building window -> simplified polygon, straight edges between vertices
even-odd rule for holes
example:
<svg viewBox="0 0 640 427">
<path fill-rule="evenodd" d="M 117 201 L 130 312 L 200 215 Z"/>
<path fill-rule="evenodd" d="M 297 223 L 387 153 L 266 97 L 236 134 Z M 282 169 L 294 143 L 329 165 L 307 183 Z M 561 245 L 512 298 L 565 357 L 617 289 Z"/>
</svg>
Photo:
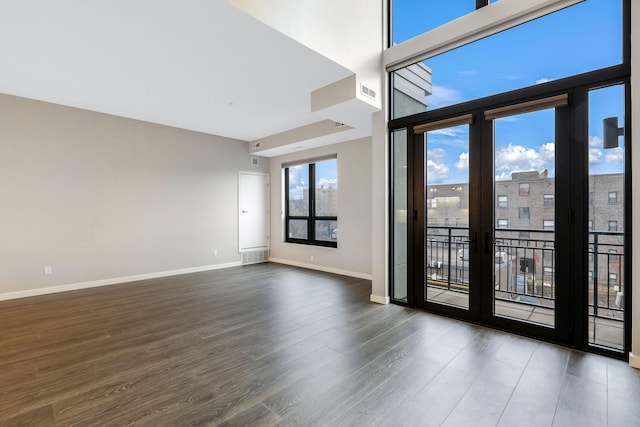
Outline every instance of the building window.
<svg viewBox="0 0 640 427">
<path fill-rule="evenodd" d="M 609 282 L 611 282 L 616 283 L 618 280 L 618 275 L 615 273 L 609 273 Z"/>
<path fill-rule="evenodd" d="M 591 231 L 593 230 L 593 220 L 589 220 L 588 223 L 588 230 Z"/>
<path fill-rule="evenodd" d="M 427 199 L 427 208 L 429 209 L 433 209 L 437 208 L 437 199 L 433 198 L 431 199 Z"/>
<path fill-rule="evenodd" d="M 544 194 L 543 197 L 543 206 L 546 207 L 550 207 L 554 206 L 555 200 L 555 195 L 553 194 Z"/>
<path fill-rule="evenodd" d="M 529 207 L 520 207 L 519 210 L 519 219 L 530 219 L 530 211 Z"/>
<path fill-rule="evenodd" d="M 543 229 L 546 230 L 553 230 L 555 226 L 555 221 L 553 220 L 543 220 Z"/>
<path fill-rule="evenodd" d="M 337 247 L 337 197 L 338 187 L 336 158 L 329 158 L 313 162 L 301 164 L 289 165 L 284 168 L 285 182 L 285 241 L 292 243 L 297 243 L 321 246 Z"/>
<path fill-rule="evenodd" d="M 609 192 L 608 195 L 608 203 L 611 204 L 616 204 L 618 201 L 617 192 Z"/>
<path fill-rule="evenodd" d="M 497 228 L 507 228 L 508 226 L 508 220 L 506 219 L 498 219 L 497 222 Z"/>
<path fill-rule="evenodd" d="M 593 192 L 589 192 L 589 196 L 587 197 L 589 197 L 588 201 L 589 205 L 593 205 L 594 195 L 594 193 Z"/>
<path fill-rule="evenodd" d="M 508 206 L 508 197 L 505 195 L 499 195 L 498 198 L 498 208 L 507 208 Z"/>
<path fill-rule="evenodd" d="M 529 196 L 530 192 L 530 183 L 520 183 L 519 186 L 519 195 L 522 196 Z"/>
<path fill-rule="evenodd" d="M 608 221 L 608 231 L 612 231 L 613 232 L 618 231 L 618 222 L 616 221 Z"/>
</svg>

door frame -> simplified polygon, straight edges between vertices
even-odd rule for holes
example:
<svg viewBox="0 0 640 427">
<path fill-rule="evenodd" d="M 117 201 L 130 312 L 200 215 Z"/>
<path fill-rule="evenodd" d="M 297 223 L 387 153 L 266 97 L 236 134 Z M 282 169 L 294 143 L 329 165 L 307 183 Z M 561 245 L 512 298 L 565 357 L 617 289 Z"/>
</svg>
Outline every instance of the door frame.
<svg viewBox="0 0 640 427">
<path fill-rule="evenodd" d="M 625 293 L 625 349 L 621 352 L 594 347 L 588 343 L 588 329 L 586 271 L 589 251 L 574 249 L 588 247 L 588 216 L 584 208 L 588 205 L 588 181 L 577 177 L 578 186 L 572 183 L 572 176 L 584 177 L 588 175 L 588 156 L 583 156 L 584 162 L 566 160 L 577 157 L 573 150 L 586 150 L 583 142 L 588 140 L 588 96 L 589 90 L 621 83 L 625 84 L 626 99 L 625 148 L 626 152 L 625 183 L 625 254 L 631 254 L 631 231 L 630 106 L 630 82 L 627 65 L 621 65 L 547 83 L 393 120 L 388 123 L 390 132 L 407 129 L 408 159 L 407 251 L 409 264 L 407 283 L 407 305 L 511 331 L 618 358 L 626 359 L 630 350 L 631 318 L 631 292 Z M 423 136 L 413 134 L 413 126 L 471 113 L 475 120 L 485 120 L 482 115 L 485 110 L 562 94 L 569 94 L 570 106 L 556 111 L 556 123 L 560 120 L 571 125 L 556 128 L 556 141 L 563 139 L 570 142 L 556 145 L 556 156 L 566 159 L 556 165 L 556 193 L 571 194 L 556 207 L 556 253 L 572 267 L 556 270 L 556 281 L 569 281 L 571 290 L 556 300 L 556 316 L 562 316 L 556 322 L 561 328 L 554 330 L 521 323 L 493 316 L 489 291 L 479 295 L 469 292 L 470 307 L 476 307 L 467 311 L 445 306 L 418 304 L 419 295 L 416 291 L 418 281 L 422 282 L 422 263 L 416 260 L 424 251 L 424 236 L 425 232 L 424 195 L 424 181 L 416 171 L 421 167 L 423 143 L 417 143 Z M 481 188 L 480 202 L 469 199 L 470 207 L 494 203 L 492 191 Z M 485 125 L 470 128 L 470 139 L 474 138 L 474 128 L 481 133 L 480 138 L 487 138 L 494 129 Z M 624 268 L 628 291 L 631 287 L 631 262 L 626 262 Z M 479 275 L 485 280 L 490 272 L 473 270 L 470 274 L 470 279 Z M 471 184 L 479 179 L 470 175 L 470 193 L 474 193 Z M 487 221 L 494 220 L 485 218 L 480 229 L 488 229 Z M 492 180 L 485 179 L 483 186 L 493 185 Z M 485 245 L 484 239 L 478 245 Z M 485 159 L 488 154 L 480 154 Z"/>
<path fill-rule="evenodd" d="M 270 173 L 248 171 L 238 171 L 238 208 L 237 212 L 238 224 L 238 252 L 240 253 L 254 251 L 260 249 L 270 249 L 271 235 L 271 220 L 270 216 L 271 210 L 271 196 L 270 192 L 271 188 L 270 181 Z M 266 242 L 266 246 L 261 247 L 243 248 L 241 246 L 241 231 L 240 222 L 242 214 L 242 207 L 240 206 L 241 200 L 241 179 L 243 175 L 261 176 L 265 178 L 266 184 L 265 196 L 266 204 L 266 229 L 267 235 Z"/>
</svg>

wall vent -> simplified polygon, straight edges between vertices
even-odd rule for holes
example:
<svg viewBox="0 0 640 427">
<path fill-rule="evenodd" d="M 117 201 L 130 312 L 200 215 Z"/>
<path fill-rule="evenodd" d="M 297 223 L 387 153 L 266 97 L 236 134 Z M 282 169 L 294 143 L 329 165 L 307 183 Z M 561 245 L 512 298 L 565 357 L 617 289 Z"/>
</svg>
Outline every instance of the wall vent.
<svg viewBox="0 0 640 427">
<path fill-rule="evenodd" d="M 376 92 L 362 84 L 361 85 L 361 93 L 374 99 L 376 98 Z"/>
<path fill-rule="evenodd" d="M 260 142 L 256 142 L 254 145 L 255 148 L 260 148 L 261 144 Z"/>
<path fill-rule="evenodd" d="M 252 157 L 251 160 L 251 165 L 255 167 L 259 166 L 259 158 L 257 157 Z"/>
<path fill-rule="evenodd" d="M 247 251 L 241 253 L 241 264 L 244 265 L 255 264 L 260 263 L 264 263 L 269 261 L 269 253 L 270 253 L 269 249 L 259 249 L 255 250 Z"/>
</svg>

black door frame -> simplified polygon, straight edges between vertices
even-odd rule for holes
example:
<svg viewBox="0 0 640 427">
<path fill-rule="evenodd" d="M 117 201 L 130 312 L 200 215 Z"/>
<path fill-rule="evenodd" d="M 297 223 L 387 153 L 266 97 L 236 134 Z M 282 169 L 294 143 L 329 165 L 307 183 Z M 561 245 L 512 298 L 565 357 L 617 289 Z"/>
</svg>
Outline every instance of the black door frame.
<svg viewBox="0 0 640 427">
<path fill-rule="evenodd" d="M 583 285 L 586 281 L 587 250 L 574 250 L 588 247 L 587 221 L 588 183 L 583 177 L 588 176 L 588 157 L 586 153 L 588 136 L 588 90 L 624 83 L 626 93 L 626 135 L 625 200 L 631 201 L 630 136 L 630 98 L 629 69 L 628 65 L 620 65 L 547 83 L 393 120 L 389 124 L 390 131 L 406 128 L 408 145 L 408 190 L 410 195 L 407 208 L 410 214 L 408 224 L 408 255 L 410 266 L 408 272 L 408 305 L 526 335 L 624 359 L 628 357 L 631 328 L 631 292 L 625 293 L 625 350 L 621 353 L 588 345 L 587 287 Z M 556 155 L 560 160 L 556 164 L 556 194 L 567 194 L 567 197 L 556 197 L 556 255 L 570 267 L 556 269 L 556 281 L 568 283 L 571 290 L 556 297 L 557 330 L 494 317 L 491 311 L 490 291 L 482 293 L 470 291 L 470 310 L 466 311 L 450 307 L 421 304 L 416 288 L 419 281 L 422 285 L 422 269 L 425 262 L 416 262 L 416 256 L 424 258 L 424 237 L 425 233 L 424 202 L 424 173 L 416 173 L 422 166 L 424 147 L 422 136 L 413 134 L 413 126 L 472 112 L 474 123 L 484 123 L 470 126 L 470 149 L 474 146 L 478 158 L 488 159 L 486 143 L 475 148 L 474 141 L 491 138 L 493 129 L 484 119 L 483 114 L 485 110 L 561 94 L 569 94 L 569 106 L 556 109 L 556 141 L 566 141 L 562 144 L 556 143 Z M 493 205 L 493 194 L 486 187 L 493 184 L 493 180 L 470 175 L 470 210 Z M 475 240 L 479 253 L 493 237 L 478 233 L 477 240 L 471 237 L 472 230 L 477 231 L 487 230 L 493 219 L 483 215 L 483 224 L 470 224 L 470 239 Z M 625 203 L 625 254 L 631 259 L 631 203 Z M 469 276 L 489 284 L 487 268 L 473 268 Z M 625 262 L 625 280 L 630 284 L 631 262 Z M 483 266 L 488 262 L 481 255 L 478 259 Z M 494 170 L 483 164 L 479 170 Z M 484 188 L 476 188 L 481 182 Z M 483 254 L 486 259 L 491 254 Z"/>
</svg>

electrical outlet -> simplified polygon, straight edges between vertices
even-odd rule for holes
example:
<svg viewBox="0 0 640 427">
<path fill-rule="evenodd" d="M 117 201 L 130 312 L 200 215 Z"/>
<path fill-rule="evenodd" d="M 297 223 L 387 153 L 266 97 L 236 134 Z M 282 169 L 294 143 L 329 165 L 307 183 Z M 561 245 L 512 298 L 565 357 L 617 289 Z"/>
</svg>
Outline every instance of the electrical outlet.
<svg viewBox="0 0 640 427">
<path fill-rule="evenodd" d="M 45 266 L 44 269 L 44 274 L 47 275 L 51 275 L 52 273 L 52 267 L 50 266 Z"/>
</svg>

